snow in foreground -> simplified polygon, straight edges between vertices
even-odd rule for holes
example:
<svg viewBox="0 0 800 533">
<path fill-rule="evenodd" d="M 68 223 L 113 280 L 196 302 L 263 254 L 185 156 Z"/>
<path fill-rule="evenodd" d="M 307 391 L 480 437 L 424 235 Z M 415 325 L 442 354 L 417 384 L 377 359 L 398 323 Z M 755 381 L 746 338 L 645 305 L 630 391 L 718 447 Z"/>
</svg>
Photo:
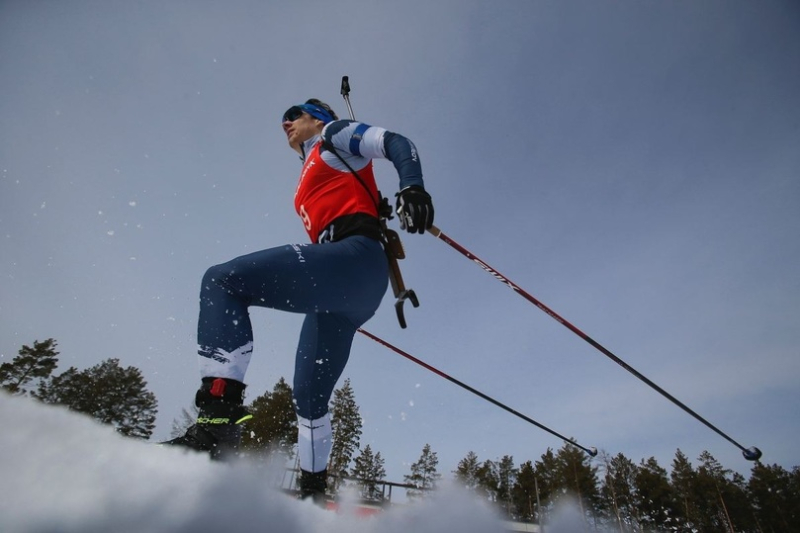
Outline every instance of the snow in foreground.
<svg viewBox="0 0 800 533">
<path fill-rule="evenodd" d="M 381 532 L 497 532 L 506 529 L 489 509 L 455 490 L 443 490 L 428 502 L 393 508 L 377 517 L 363 518 L 321 510 L 310 503 L 291 499 L 264 481 L 264 472 L 246 466 L 212 463 L 204 456 L 117 436 L 111 428 L 60 407 L 46 406 L 33 400 L 0 394 L 0 532 L 185 532 L 189 533 L 226 531 L 358 533 Z"/>
</svg>

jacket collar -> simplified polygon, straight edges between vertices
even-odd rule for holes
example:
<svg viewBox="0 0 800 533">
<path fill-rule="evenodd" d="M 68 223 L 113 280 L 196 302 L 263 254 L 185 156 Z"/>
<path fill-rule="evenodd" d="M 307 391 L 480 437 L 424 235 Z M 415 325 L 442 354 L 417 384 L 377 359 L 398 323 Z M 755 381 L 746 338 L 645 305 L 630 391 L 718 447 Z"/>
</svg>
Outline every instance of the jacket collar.
<svg viewBox="0 0 800 533">
<path fill-rule="evenodd" d="M 301 156 L 301 160 L 305 162 L 307 156 L 311 151 L 317 143 L 321 142 L 321 135 L 316 135 L 302 143 L 301 148 L 302 153 Z"/>
</svg>

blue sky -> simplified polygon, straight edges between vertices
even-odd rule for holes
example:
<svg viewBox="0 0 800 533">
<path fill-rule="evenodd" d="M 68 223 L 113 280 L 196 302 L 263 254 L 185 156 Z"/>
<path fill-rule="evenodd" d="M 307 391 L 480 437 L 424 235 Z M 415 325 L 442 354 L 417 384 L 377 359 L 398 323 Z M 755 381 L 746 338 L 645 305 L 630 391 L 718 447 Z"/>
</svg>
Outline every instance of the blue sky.
<svg viewBox="0 0 800 533">
<path fill-rule="evenodd" d="M 317 96 L 347 114 L 338 90 L 342 74 L 350 76 L 356 117 L 406 135 L 416 143 L 441 229 L 742 444 L 761 447 L 765 462 L 796 466 L 800 396 L 800 149 L 800 9 L 795 2 L 486 2 L 449 0 L 440 2 L 298 2 L 282 5 L 262 2 L 4 2 L 0 7 L 0 352 L 9 361 L 21 346 L 53 336 L 60 344 L 61 368 L 85 368 L 111 356 L 141 369 L 160 402 L 156 437 L 164 437 L 198 386 L 194 340 L 199 282 L 206 268 L 247 252 L 307 238 L 291 204 L 300 164 L 280 131 L 279 118 L 288 106 Z M 422 307 L 407 310 L 408 330 L 397 327 L 390 293 L 366 329 L 578 442 L 637 460 L 654 456 L 667 468 L 678 447 L 692 459 L 707 449 L 729 469 L 750 471 L 739 451 L 444 244 L 429 236 L 403 236 L 408 258 L 401 264 L 406 285 L 418 293 Z M 390 479 L 400 480 L 428 442 L 446 474 L 471 450 L 482 459 L 534 460 L 562 442 L 359 336 L 347 370 L 365 421 L 363 443 L 382 453 Z M 248 377 L 250 400 L 290 374 L 301 317 L 254 309 L 256 347 Z M 391 163 L 375 164 L 382 192 L 393 196 L 397 182 Z"/>
</svg>

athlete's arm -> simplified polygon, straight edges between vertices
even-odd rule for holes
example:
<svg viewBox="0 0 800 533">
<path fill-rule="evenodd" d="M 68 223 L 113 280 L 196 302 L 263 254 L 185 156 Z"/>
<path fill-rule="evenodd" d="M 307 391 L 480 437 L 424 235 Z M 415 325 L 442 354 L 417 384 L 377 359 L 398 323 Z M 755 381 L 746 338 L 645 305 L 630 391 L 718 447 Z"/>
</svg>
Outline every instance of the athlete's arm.
<svg viewBox="0 0 800 533">
<path fill-rule="evenodd" d="M 323 141 L 332 145 L 351 165 L 359 158 L 364 159 L 363 164 L 352 165 L 357 170 L 367 164 L 369 160 L 377 158 L 387 159 L 392 162 L 398 174 L 401 190 L 411 186 L 423 187 L 423 181 L 420 160 L 415 146 L 408 138 L 380 127 L 372 126 L 359 122 L 347 120 L 338 120 L 326 125 L 322 133 Z M 354 157 L 347 157 L 347 153 Z"/>
</svg>

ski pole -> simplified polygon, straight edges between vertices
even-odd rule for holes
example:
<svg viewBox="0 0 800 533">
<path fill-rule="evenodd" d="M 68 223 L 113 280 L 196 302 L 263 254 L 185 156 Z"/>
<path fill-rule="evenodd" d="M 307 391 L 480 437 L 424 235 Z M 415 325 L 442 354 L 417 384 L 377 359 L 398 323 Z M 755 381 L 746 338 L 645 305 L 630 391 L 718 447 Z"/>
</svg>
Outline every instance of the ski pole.
<svg viewBox="0 0 800 533">
<path fill-rule="evenodd" d="M 391 218 L 391 209 L 388 205 L 388 201 L 383 200 L 388 209 L 388 216 L 383 215 L 382 204 L 376 203 L 384 239 L 383 243 L 388 262 L 390 283 L 396 300 L 395 305 L 396 314 L 401 328 L 405 329 L 407 325 L 404 316 L 403 304 L 407 300 L 411 301 L 414 308 L 419 307 L 419 301 L 414 291 L 405 287 L 399 265 L 398 260 L 405 258 L 402 242 L 397 232 L 388 228 L 386 222 L 386 217 Z M 343 76 L 341 83 L 341 94 L 347 106 L 351 120 L 355 119 L 349 96 L 350 88 L 348 76 Z M 341 157 L 338 153 L 334 152 L 348 168 L 360 182 L 361 178 Z"/>
<path fill-rule="evenodd" d="M 499 281 L 503 283 L 558 322 L 567 328 L 609 358 L 666 398 L 741 450 L 745 460 L 756 461 L 762 456 L 762 452 L 755 446 L 746 449 L 741 445 L 655 383 L 633 368 L 624 361 L 541 302 L 462 246 L 443 232 L 437 226 L 432 226 L 429 231 L 431 235 L 441 240 L 475 263 Z"/>
<path fill-rule="evenodd" d="M 597 449 L 593 447 L 584 447 L 575 441 L 564 436 L 542 424 L 506 405 L 483 393 L 413 356 L 384 340 L 363 329 L 359 328 L 359 332 L 391 350 L 447 380 L 518 417 L 535 426 L 579 448 L 584 451 L 592 457 L 597 455 Z"/>
</svg>

